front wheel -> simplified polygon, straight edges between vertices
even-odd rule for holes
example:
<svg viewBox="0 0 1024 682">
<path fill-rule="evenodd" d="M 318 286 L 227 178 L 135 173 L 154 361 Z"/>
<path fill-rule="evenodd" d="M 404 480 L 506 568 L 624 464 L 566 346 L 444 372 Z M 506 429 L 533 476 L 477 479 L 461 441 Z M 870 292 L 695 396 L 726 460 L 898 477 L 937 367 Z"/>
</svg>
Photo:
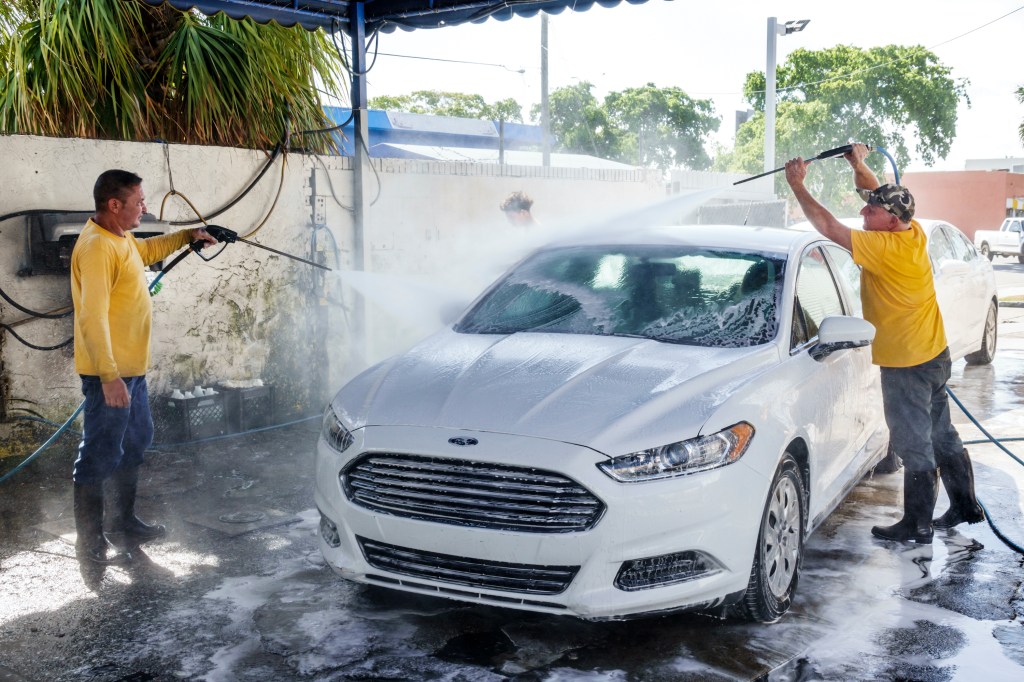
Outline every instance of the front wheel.
<svg viewBox="0 0 1024 682">
<path fill-rule="evenodd" d="M 790 608 L 798 580 L 806 524 L 805 513 L 804 484 L 795 459 L 787 452 L 776 472 L 765 507 L 748 586 L 742 600 L 736 607 L 736 615 L 746 620 L 770 624 L 780 619 Z"/>
<path fill-rule="evenodd" d="M 968 365 L 979 365 L 990 364 L 994 358 L 997 340 L 997 304 L 994 300 L 990 305 L 989 310 L 987 314 L 983 332 L 981 348 L 977 351 L 966 355 L 965 360 Z"/>
</svg>

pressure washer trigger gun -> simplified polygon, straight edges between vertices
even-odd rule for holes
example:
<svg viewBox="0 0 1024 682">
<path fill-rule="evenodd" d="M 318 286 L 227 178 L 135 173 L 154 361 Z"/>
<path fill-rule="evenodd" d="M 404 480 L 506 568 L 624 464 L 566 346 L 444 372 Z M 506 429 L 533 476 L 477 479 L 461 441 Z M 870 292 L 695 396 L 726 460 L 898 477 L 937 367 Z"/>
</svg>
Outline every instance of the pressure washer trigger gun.
<svg viewBox="0 0 1024 682">
<path fill-rule="evenodd" d="M 226 243 L 235 243 L 238 239 L 238 234 L 234 231 L 218 225 L 207 225 L 205 229 L 211 235 L 219 242 Z"/>
<path fill-rule="evenodd" d="M 233 243 L 238 240 L 238 236 L 235 231 L 216 225 L 207 225 L 203 228 L 220 243 L 225 245 L 221 247 L 221 251 L 225 248 L 227 243 Z M 205 261 L 210 261 L 220 253 L 220 251 L 208 258 L 202 255 L 201 251 L 206 245 L 205 241 L 200 240 L 190 243 L 190 250 L 196 253 L 199 257 Z"/>
</svg>

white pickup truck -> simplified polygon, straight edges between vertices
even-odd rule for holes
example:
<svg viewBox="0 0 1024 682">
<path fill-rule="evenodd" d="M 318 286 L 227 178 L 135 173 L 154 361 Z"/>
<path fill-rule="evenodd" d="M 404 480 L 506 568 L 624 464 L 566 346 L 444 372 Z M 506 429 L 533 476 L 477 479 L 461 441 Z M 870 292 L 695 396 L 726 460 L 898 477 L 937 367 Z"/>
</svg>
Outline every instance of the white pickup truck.
<svg viewBox="0 0 1024 682">
<path fill-rule="evenodd" d="M 1024 217 L 1006 218 L 998 230 L 979 230 L 975 232 L 974 242 L 979 251 L 991 261 L 995 255 L 1017 256 L 1019 262 L 1024 263 L 1024 252 L 1021 247 L 1022 226 L 1024 226 Z"/>
</svg>

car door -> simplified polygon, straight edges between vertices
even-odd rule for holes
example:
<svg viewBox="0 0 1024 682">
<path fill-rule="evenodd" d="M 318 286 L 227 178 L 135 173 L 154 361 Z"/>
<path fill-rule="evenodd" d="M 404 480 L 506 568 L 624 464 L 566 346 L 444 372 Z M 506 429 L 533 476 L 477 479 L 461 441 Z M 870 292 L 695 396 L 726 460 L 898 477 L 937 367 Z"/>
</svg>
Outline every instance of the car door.
<svg viewBox="0 0 1024 682">
<path fill-rule="evenodd" d="M 866 375 L 872 372 L 869 348 L 841 350 L 818 361 L 811 358 L 808 351 L 817 341 L 818 328 L 826 317 L 853 313 L 837 285 L 837 279 L 821 244 L 807 249 L 800 258 L 795 289 L 790 352 L 792 359 L 800 363 L 805 380 L 801 389 L 807 402 L 804 427 L 812 436 L 811 449 L 811 516 L 812 520 L 846 490 L 851 470 L 857 468 L 854 460 L 868 438 L 863 391 Z"/>
<path fill-rule="evenodd" d="M 980 348 L 980 340 L 984 334 L 984 328 L 995 292 L 995 282 L 991 263 L 979 253 L 974 245 L 959 229 L 952 225 L 944 224 L 942 228 L 953 247 L 954 253 L 966 265 L 961 300 L 964 316 L 962 321 L 964 344 L 963 353 L 971 352 Z"/>
<path fill-rule="evenodd" d="M 948 343 L 953 357 L 958 357 L 967 342 L 965 328 L 970 326 L 970 321 L 977 316 L 977 312 L 971 309 L 972 297 L 969 287 L 971 270 L 970 266 L 957 252 L 949 235 L 942 224 L 937 224 L 931 231 L 928 241 L 928 251 L 932 266 L 936 296 L 943 318 Z"/>
<path fill-rule="evenodd" d="M 1015 253 L 1019 251 L 1021 232 L 1021 221 L 1016 219 L 1009 220 L 1005 230 L 1001 230 L 999 235 L 1001 251 L 1008 253 Z"/>
</svg>

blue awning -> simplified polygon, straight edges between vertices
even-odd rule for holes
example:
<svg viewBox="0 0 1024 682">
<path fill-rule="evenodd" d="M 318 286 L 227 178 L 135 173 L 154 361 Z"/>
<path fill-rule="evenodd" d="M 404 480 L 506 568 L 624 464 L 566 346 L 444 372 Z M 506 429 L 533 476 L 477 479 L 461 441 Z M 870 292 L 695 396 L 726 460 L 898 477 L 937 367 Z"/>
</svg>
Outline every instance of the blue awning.
<svg viewBox="0 0 1024 682">
<path fill-rule="evenodd" d="M 364 5 L 366 32 L 380 31 L 387 33 L 399 28 L 406 30 L 452 26 L 467 23 L 481 23 L 491 18 L 504 21 L 516 16 L 531 17 L 542 11 L 552 15 L 568 10 L 575 12 L 585 11 L 595 4 L 604 7 L 612 7 L 622 3 L 641 4 L 647 0 L 365 0 Z M 152 5 L 169 4 L 180 10 L 196 9 L 204 14 L 211 15 L 221 12 L 234 19 L 248 17 L 260 23 L 274 21 L 285 26 L 300 25 L 310 30 L 322 28 L 328 31 L 347 31 L 352 9 L 356 2 L 348 0 L 143 0 Z"/>
</svg>

